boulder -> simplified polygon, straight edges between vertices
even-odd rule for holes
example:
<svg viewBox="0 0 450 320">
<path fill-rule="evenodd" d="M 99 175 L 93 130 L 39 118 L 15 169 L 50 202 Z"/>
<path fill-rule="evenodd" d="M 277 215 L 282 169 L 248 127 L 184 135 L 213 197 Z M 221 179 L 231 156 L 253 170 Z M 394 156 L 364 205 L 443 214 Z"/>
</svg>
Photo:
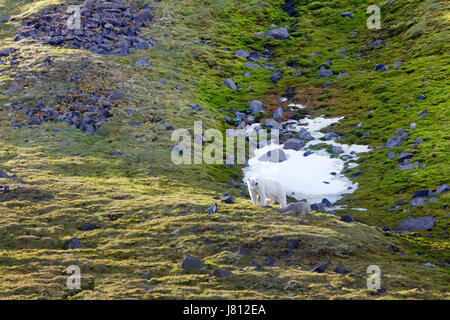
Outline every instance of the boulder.
<svg viewBox="0 0 450 320">
<path fill-rule="evenodd" d="M 301 201 L 300 202 L 290 203 L 284 208 L 280 208 L 279 212 L 286 215 L 302 215 L 311 214 L 311 209 L 310 205 L 305 202 Z"/>
<path fill-rule="evenodd" d="M 417 218 L 409 217 L 402 221 L 397 224 L 398 229 L 405 231 L 427 230 L 431 230 L 434 227 L 436 220 L 434 217 L 430 216 L 426 216 Z"/>
<path fill-rule="evenodd" d="M 220 278 L 224 278 L 228 277 L 232 275 L 232 273 L 229 269 L 223 268 L 217 268 L 209 275 L 212 277 Z"/>
<path fill-rule="evenodd" d="M 340 220 L 346 222 L 355 222 L 355 221 L 352 215 L 348 214 L 346 215 L 341 216 Z"/>
<path fill-rule="evenodd" d="M 264 106 L 260 101 L 255 100 L 251 101 L 248 111 L 249 113 L 264 112 Z"/>
<path fill-rule="evenodd" d="M 445 185 L 440 186 L 435 193 L 437 194 L 441 194 L 446 192 L 449 191 L 450 191 L 450 188 L 448 184 L 443 184 Z"/>
<path fill-rule="evenodd" d="M 198 267 L 199 267 L 204 264 L 203 263 L 202 260 L 199 259 L 192 256 L 188 254 L 183 257 L 181 264 L 181 268 L 186 270 L 191 269 Z"/>
<path fill-rule="evenodd" d="M 305 144 L 303 140 L 293 138 L 288 140 L 284 143 L 283 149 L 287 149 L 287 150 L 291 149 L 297 151 L 301 149 Z"/>
<path fill-rule="evenodd" d="M 264 123 L 264 127 L 275 129 L 281 130 L 283 129 L 282 125 L 273 119 L 265 119 Z"/>
<path fill-rule="evenodd" d="M 223 82 L 229 89 L 233 90 L 237 90 L 237 86 L 236 85 L 233 81 L 232 79 L 228 78 L 223 81 Z"/>
<path fill-rule="evenodd" d="M 282 162 L 286 160 L 286 158 L 285 154 L 282 149 L 276 149 L 269 151 L 265 154 L 259 157 L 259 160 L 262 161 L 267 161 L 271 162 L 276 163 Z"/>
<path fill-rule="evenodd" d="M 265 36 L 268 37 L 272 37 L 278 40 L 283 40 L 289 38 L 290 35 L 289 34 L 286 27 L 281 27 L 279 28 L 266 31 Z"/>
</svg>

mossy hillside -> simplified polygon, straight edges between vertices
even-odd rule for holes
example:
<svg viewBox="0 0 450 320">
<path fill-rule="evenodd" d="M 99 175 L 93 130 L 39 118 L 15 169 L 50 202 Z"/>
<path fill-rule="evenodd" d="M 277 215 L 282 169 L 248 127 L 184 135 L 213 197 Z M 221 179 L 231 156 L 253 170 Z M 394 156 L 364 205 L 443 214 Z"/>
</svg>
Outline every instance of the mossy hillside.
<svg viewBox="0 0 450 320">
<path fill-rule="evenodd" d="M 20 44 L 21 66 L 29 66 L 28 74 L 45 70 L 43 59 L 50 54 L 57 57 L 49 75 L 31 83 L 24 90 L 2 99 L 1 122 L 2 151 L 0 155 L 2 169 L 10 168 L 19 175 L 17 180 L 3 180 L 12 189 L 2 204 L 2 233 L 1 293 L 7 298 L 254 298 L 446 298 L 448 294 L 448 272 L 443 268 L 431 269 L 417 266 L 423 262 L 437 263 L 435 257 L 445 257 L 448 243 L 440 237 L 445 221 L 439 220 L 433 231 L 416 236 L 391 236 L 361 223 L 347 224 L 332 215 L 318 214 L 306 218 L 284 217 L 272 209 L 254 207 L 235 190 L 222 183 L 231 177 L 237 181 L 240 169 L 221 166 L 174 166 L 170 161 L 170 132 L 165 129 L 166 124 L 190 128 L 194 120 L 203 120 L 205 126 L 226 127 L 217 112 L 218 108 L 235 107 L 243 111 L 252 99 L 260 99 L 270 105 L 274 96 L 282 96 L 287 87 L 296 85 L 298 92 L 310 92 L 316 104 L 307 109 L 313 114 L 345 115 L 347 119 L 333 129 L 344 136 L 344 141 L 362 143 L 355 126 L 361 119 L 366 126 L 366 111 L 380 104 L 368 125 L 371 135 L 366 140 L 373 146 L 383 144 L 396 128 L 396 122 L 406 128 L 410 121 L 405 110 L 387 123 L 385 109 L 394 108 L 385 97 L 383 106 L 375 97 L 373 80 L 362 80 L 366 87 L 359 85 L 358 78 L 343 78 L 322 93 L 317 66 L 328 58 L 324 55 L 309 57 L 309 52 L 329 52 L 331 59 L 341 46 L 350 47 L 346 31 L 334 32 L 336 38 L 326 39 L 331 22 L 323 23 L 324 32 L 315 38 L 316 24 L 350 7 L 341 2 L 315 9 L 324 14 L 312 13 L 301 5 L 296 8 L 304 14 L 296 21 L 281 11 L 281 0 L 260 7 L 255 1 L 184 2 L 175 4 L 161 2 L 154 11 L 161 19 L 157 30 L 147 30 L 162 43 L 152 50 L 137 52 L 127 57 L 99 57 L 87 52 L 41 47 L 33 41 L 22 40 Z M 12 129 L 9 123 L 11 102 L 33 103 L 36 95 L 51 103 L 53 96 L 48 90 L 66 92 L 68 75 L 57 72 L 58 67 L 76 66 L 83 56 L 93 65 L 79 76 L 94 87 L 92 79 L 106 73 L 98 82 L 99 86 L 109 86 L 108 79 L 126 95 L 114 109 L 115 116 L 91 137 L 64 123 L 55 122 L 32 128 Z M 360 189 L 351 197 L 370 210 L 361 214 L 348 210 L 359 220 L 379 226 L 401 220 L 397 214 L 383 212 L 395 198 L 389 191 L 402 184 L 411 195 L 417 176 L 397 176 L 393 163 L 387 163 L 383 150 L 377 149 L 361 159 Z M 307 68 L 300 79 L 286 75 L 276 86 L 269 81 L 271 71 L 253 69 L 251 79 L 240 78 L 245 61 L 233 56 L 236 49 L 261 50 L 269 43 L 277 61 L 296 59 L 298 47 L 304 54 L 298 64 Z M 291 39 L 284 41 L 265 40 L 252 34 L 271 24 L 298 24 L 312 40 Z M 369 264 L 380 265 L 388 295 L 376 296 L 365 287 L 366 269 Z M 71 264 L 80 264 L 85 279 L 81 292 L 66 291 L 64 269 Z M 418 146 L 429 151 L 434 143 L 445 157 L 445 136 L 418 124 L 417 130 L 434 137 Z M 202 269 L 186 272 L 178 267 L 182 257 L 186 253 L 202 258 L 205 264 Z M 381 82 L 389 74 L 408 88 L 411 74 L 401 74 L 402 68 L 369 75 Z M 373 65 L 333 61 L 332 69 L 348 72 L 373 69 Z M 444 182 L 439 174 L 447 169 L 435 162 L 435 171 L 422 176 L 424 188 Z M 266 255 L 274 255 L 281 266 L 258 271 L 247 266 L 254 261 L 261 263 Z M 221 84 L 224 77 L 232 77 L 237 83 L 252 86 L 254 91 L 232 92 Z M 235 275 L 225 279 L 212 279 L 207 276 L 216 267 L 228 267 Z M 436 55 L 432 74 L 443 82 L 446 68 L 440 56 Z M 290 259 L 280 258 L 288 239 L 300 240 Z M 84 248 L 74 251 L 64 250 L 66 242 L 73 236 L 80 237 Z M 363 31 L 364 4 L 356 2 L 361 10 L 350 23 Z M 311 273 L 315 264 L 331 261 L 334 265 L 324 274 Z M 339 261 L 355 274 L 345 277 L 331 271 Z M 216 197 L 229 191 L 238 202 L 232 205 L 221 204 Z M 147 56 L 153 67 L 143 69 L 132 65 L 140 56 Z M 424 207 L 437 206 L 432 215 L 444 214 L 441 201 L 448 199 L 443 194 L 439 200 Z M 388 171 L 393 175 L 382 180 L 382 188 L 368 180 Z M 85 222 L 97 223 L 100 228 L 87 232 L 77 230 Z M 2 44 L 18 47 L 11 29 Z M 219 202 L 219 213 L 206 215 L 207 208 L 214 202 Z M 216 47 L 195 44 L 196 37 L 218 43 Z M 234 251 L 242 247 L 250 247 L 251 256 L 237 256 Z M 393 90 L 394 100 L 403 101 L 409 92 Z M 187 108 L 199 101 L 203 110 L 195 114 Z M 370 32 L 365 38 L 351 41 L 368 44 L 374 36 Z M 392 51 L 382 56 L 386 64 L 393 63 Z M 132 120 L 139 121 L 143 128 L 127 125 Z M 421 71 L 421 63 L 430 59 L 411 61 Z M 429 103 L 435 93 L 430 90 L 424 103 Z M 381 53 L 372 51 L 366 54 L 372 59 Z M 437 110 L 442 110 L 442 100 L 436 99 Z M 132 116 L 126 111 L 129 107 L 138 109 Z M 12 79 L 18 71 L 13 69 L 7 76 Z M 199 84 L 198 88 L 191 84 L 191 76 Z M 434 88 L 444 84 L 433 79 Z M 421 35 L 432 37 L 427 28 Z M 115 150 L 127 155 L 112 156 Z M 389 245 L 396 248 L 393 253 L 386 249 Z M 401 10 L 394 15 L 399 18 L 405 12 Z M 3 89 L 12 84 L 5 80 Z M 179 83 L 185 90 L 174 89 Z M 445 125 L 439 117 L 436 124 Z M 211 120 L 215 114 L 220 121 Z"/>
</svg>

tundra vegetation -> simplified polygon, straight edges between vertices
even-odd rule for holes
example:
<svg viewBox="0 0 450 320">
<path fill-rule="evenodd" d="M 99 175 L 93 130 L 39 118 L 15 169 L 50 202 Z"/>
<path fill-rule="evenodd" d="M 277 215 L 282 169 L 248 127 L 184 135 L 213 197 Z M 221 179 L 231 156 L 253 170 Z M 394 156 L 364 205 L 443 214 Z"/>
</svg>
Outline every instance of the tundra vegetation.
<svg viewBox="0 0 450 320">
<path fill-rule="evenodd" d="M 281 0 L 126 0 L 104 9 L 98 0 L 87 6 L 95 20 L 89 33 L 65 34 L 55 30 L 68 6 L 82 2 L 69 0 L 3 0 L 0 9 L 0 299 L 449 299 L 449 194 L 444 186 L 450 177 L 449 134 L 449 2 L 432 0 L 378 1 L 381 11 L 381 29 L 367 29 L 367 1 Z M 360 187 L 337 203 L 347 207 L 332 214 L 313 209 L 311 215 L 283 215 L 274 208 L 256 207 L 234 182 L 242 180 L 242 165 L 176 165 L 171 162 L 171 129 L 192 128 L 194 121 L 202 121 L 204 128 L 235 128 L 233 111 L 245 112 L 254 99 L 267 107 L 253 116 L 260 123 L 276 114 L 278 122 L 293 117 L 316 116 L 345 117 L 331 128 L 343 143 L 369 144 L 374 150 L 361 154 L 356 166 L 343 172 Z M 66 287 L 66 270 L 71 264 L 81 267 L 81 289 L 71 290 Z M 380 266 L 382 290 L 366 288 L 367 266 Z M 414 230 L 410 226 L 419 222 L 407 218 L 424 218 L 425 229 Z M 289 103 L 303 104 L 305 108 L 287 113 Z M 245 55 L 256 51 L 257 59 Z M 368 211 L 350 210 L 357 206 Z M 290 100 L 279 103 L 282 96 Z"/>
</svg>

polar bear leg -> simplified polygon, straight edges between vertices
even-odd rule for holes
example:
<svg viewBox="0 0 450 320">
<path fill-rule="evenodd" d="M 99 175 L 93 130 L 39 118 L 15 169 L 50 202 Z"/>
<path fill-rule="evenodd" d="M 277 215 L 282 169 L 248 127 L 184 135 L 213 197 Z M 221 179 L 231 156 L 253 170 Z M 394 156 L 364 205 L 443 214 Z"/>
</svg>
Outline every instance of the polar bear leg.
<svg viewBox="0 0 450 320">
<path fill-rule="evenodd" d="M 283 208 L 287 206 L 286 200 L 286 196 L 284 193 L 277 196 L 279 204 L 280 202 L 280 207 Z"/>
<path fill-rule="evenodd" d="M 260 206 L 265 206 L 266 199 L 266 195 L 264 190 L 261 190 L 260 195 L 259 193 Z"/>
<path fill-rule="evenodd" d="M 256 192 L 256 191 L 250 188 L 249 189 L 249 194 L 252 201 L 254 205 L 257 205 L 258 197 L 257 193 Z"/>
</svg>

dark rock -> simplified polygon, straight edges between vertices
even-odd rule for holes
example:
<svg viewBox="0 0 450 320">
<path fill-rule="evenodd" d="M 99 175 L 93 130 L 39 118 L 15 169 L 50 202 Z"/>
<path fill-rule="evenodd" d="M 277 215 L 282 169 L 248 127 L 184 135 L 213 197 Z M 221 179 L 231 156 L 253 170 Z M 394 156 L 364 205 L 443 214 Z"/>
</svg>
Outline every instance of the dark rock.
<svg viewBox="0 0 450 320">
<path fill-rule="evenodd" d="M 237 50 L 235 53 L 236 56 L 242 57 L 246 59 L 249 57 L 249 52 L 245 51 L 247 50 L 239 49 L 241 50 Z"/>
<path fill-rule="evenodd" d="M 279 81 L 283 76 L 284 75 L 280 72 L 277 72 L 271 76 L 270 79 L 271 81 L 275 83 Z"/>
<path fill-rule="evenodd" d="M 433 196 L 433 192 L 430 190 L 419 190 L 417 191 L 416 191 L 412 197 L 412 199 L 419 197 L 431 197 Z"/>
<path fill-rule="evenodd" d="M 281 108 L 279 108 L 274 112 L 273 117 L 275 119 L 279 119 L 283 118 L 283 108 L 279 107 Z"/>
<path fill-rule="evenodd" d="M 398 168 L 400 170 L 411 170 L 416 168 L 417 167 L 413 164 L 408 163 L 408 164 L 399 165 Z"/>
<path fill-rule="evenodd" d="M 88 231 L 93 230 L 99 227 L 98 226 L 98 225 L 94 223 L 84 223 L 80 228 L 81 231 Z"/>
<path fill-rule="evenodd" d="M 255 262 L 254 262 L 249 265 L 249 266 L 254 268 L 259 271 L 263 271 L 264 269 L 259 263 Z"/>
<path fill-rule="evenodd" d="M 289 14 L 289 16 L 294 17 L 298 17 L 298 15 L 299 15 L 294 6 L 294 0 L 286 0 L 285 3 L 285 4 L 282 9 L 285 12 Z"/>
<path fill-rule="evenodd" d="M 78 249 L 82 247 L 80 240 L 76 237 L 71 238 L 67 244 L 67 249 Z"/>
<path fill-rule="evenodd" d="M 322 205 L 325 207 L 332 207 L 332 203 L 328 200 L 329 199 L 323 198 L 321 202 L 321 206 Z"/>
<path fill-rule="evenodd" d="M 383 64 L 377 64 L 374 69 L 374 71 L 379 71 L 377 70 L 386 71 L 388 70 L 388 67 Z"/>
<path fill-rule="evenodd" d="M 249 249 L 247 248 L 242 248 L 238 249 L 236 253 L 239 255 L 250 255 L 251 253 Z"/>
<path fill-rule="evenodd" d="M 419 100 L 423 100 L 427 97 L 425 95 L 421 94 L 416 98 Z"/>
<path fill-rule="evenodd" d="M 291 250 L 296 249 L 299 247 L 299 243 L 298 240 L 288 240 L 286 244 L 286 248 Z"/>
<path fill-rule="evenodd" d="M 306 143 L 302 140 L 293 138 L 288 140 L 284 143 L 283 149 L 291 149 L 297 151 L 301 149 L 305 144 Z"/>
<path fill-rule="evenodd" d="M 337 274 L 342 274 L 344 275 L 350 273 L 350 271 L 346 269 L 343 265 L 344 264 L 338 264 L 334 270 L 334 272 L 339 273 Z"/>
<path fill-rule="evenodd" d="M 392 137 L 388 139 L 385 145 L 385 147 L 389 149 L 390 148 L 396 147 L 401 145 L 402 141 L 401 137 Z"/>
<path fill-rule="evenodd" d="M 420 266 L 431 268 L 437 268 L 435 265 L 428 262 L 424 263 L 421 263 Z"/>
<path fill-rule="evenodd" d="M 240 183 L 236 182 L 233 180 L 228 180 L 226 183 L 230 186 L 234 188 L 241 189 L 243 189 L 243 185 Z"/>
<path fill-rule="evenodd" d="M 228 78 L 223 81 L 223 82 L 229 89 L 233 90 L 237 90 L 237 86 L 236 85 L 233 81 L 232 79 Z"/>
<path fill-rule="evenodd" d="M 307 151 L 302 155 L 305 157 L 309 156 L 309 155 L 313 154 L 313 152 L 309 150 Z"/>
<path fill-rule="evenodd" d="M 421 112 L 421 113 L 418 117 L 418 118 L 422 118 L 426 116 L 428 113 L 428 112 L 426 109 Z"/>
<path fill-rule="evenodd" d="M 325 67 L 326 66 L 321 66 L 319 70 L 320 70 L 319 78 L 320 76 L 320 78 L 329 77 L 333 76 L 333 72 L 332 70 Z"/>
<path fill-rule="evenodd" d="M 443 184 L 445 185 L 440 186 L 435 193 L 437 194 L 441 194 L 446 192 L 449 191 L 450 191 L 450 188 L 448 184 Z"/>
<path fill-rule="evenodd" d="M 434 227 L 436 220 L 434 217 L 430 216 L 425 216 L 423 217 L 415 218 L 409 217 L 401 222 L 400 221 L 397 225 L 398 229 L 405 231 L 427 230 L 431 230 Z"/>
<path fill-rule="evenodd" d="M 192 256 L 188 254 L 184 256 L 182 261 L 181 264 L 181 268 L 186 270 L 194 268 L 199 267 L 204 264 L 203 263 L 202 260 L 199 259 Z"/>
<path fill-rule="evenodd" d="M 326 270 L 331 264 L 327 262 L 328 263 L 321 264 L 315 267 L 312 271 L 313 272 L 320 273 L 324 273 Z"/>
<path fill-rule="evenodd" d="M 0 57 L 4 57 L 8 56 L 13 53 L 14 53 L 14 49 L 10 48 L 6 48 L 1 50 L 0 51 Z"/>
<path fill-rule="evenodd" d="M 245 64 L 245 67 L 249 69 L 256 69 L 260 67 L 261 66 L 257 64 L 249 61 L 248 60 Z"/>
<path fill-rule="evenodd" d="M 222 196 L 221 201 L 222 202 L 229 204 L 234 204 L 235 202 L 234 198 L 230 195 L 230 194 L 226 193 Z"/>
<path fill-rule="evenodd" d="M 265 36 L 268 37 L 272 37 L 279 40 L 283 40 L 288 38 L 290 36 L 286 28 L 287 27 L 281 27 L 279 28 L 266 31 Z"/>
<path fill-rule="evenodd" d="M 402 163 L 407 159 L 410 159 L 415 155 L 411 153 L 400 153 L 400 154 L 397 160 Z"/>
<path fill-rule="evenodd" d="M 350 223 L 351 222 L 355 222 L 354 217 L 353 219 L 352 215 L 348 214 L 346 215 L 342 215 L 340 218 L 340 220 L 346 222 Z"/>
<path fill-rule="evenodd" d="M 337 140 L 341 138 L 339 135 L 334 132 L 329 132 L 325 134 L 324 139 L 327 140 Z"/>
<path fill-rule="evenodd" d="M 339 146 L 337 146 L 333 145 L 331 151 L 334 154 L 338 154 L 343 153 L 343 151 L 341 147 Z"/>
<path fill-rule="evenodd" d="M 425 198 L 421 197 L 416 197 L 412 199 L 411 204 L 412 207 L 416 207 L 421 206 L 427 203 L 427 200 Z"/>
<path fill-rule="evenodd" d="M 251 102 L 248 111 L 249 113 L 264 112 L 264 106 L 260 101 L 254 100 L 252 101 Z"/>
<path fill-rule="evenodd" d="M 212 277 L 220 278 L 224 278 L 228 277 L 232 275 L 232 273 L 229 269 L 223 268 L 217 268 L 209 275 Z"/>
<path fill-rule="evenodd" d="M 263 265 L 270 267 L 274 267 L 279 266 L 279 265 L 275 259 L 271 256 L 266 256 L 263 261 Z"/>
<path fill-rule="evenodd" d="M 348 11 L 341 13 L 341 16 L 344 17 L 353 18 L 353 15 Z"/>
<path fill-rule="evenodd" d="M 275 129 L 281 130 L 283 129 L 282 125 L 273 119 L 265 119 L 264 123 L 264 127 Z"/>
<path fill-rule="evenodd" d="M 391 151 L 391 152 L 388 153 L 387 156 L 389 158 L 392 160 L 394 160 L 395 156 L 395 153 Z"/>
</svg>

